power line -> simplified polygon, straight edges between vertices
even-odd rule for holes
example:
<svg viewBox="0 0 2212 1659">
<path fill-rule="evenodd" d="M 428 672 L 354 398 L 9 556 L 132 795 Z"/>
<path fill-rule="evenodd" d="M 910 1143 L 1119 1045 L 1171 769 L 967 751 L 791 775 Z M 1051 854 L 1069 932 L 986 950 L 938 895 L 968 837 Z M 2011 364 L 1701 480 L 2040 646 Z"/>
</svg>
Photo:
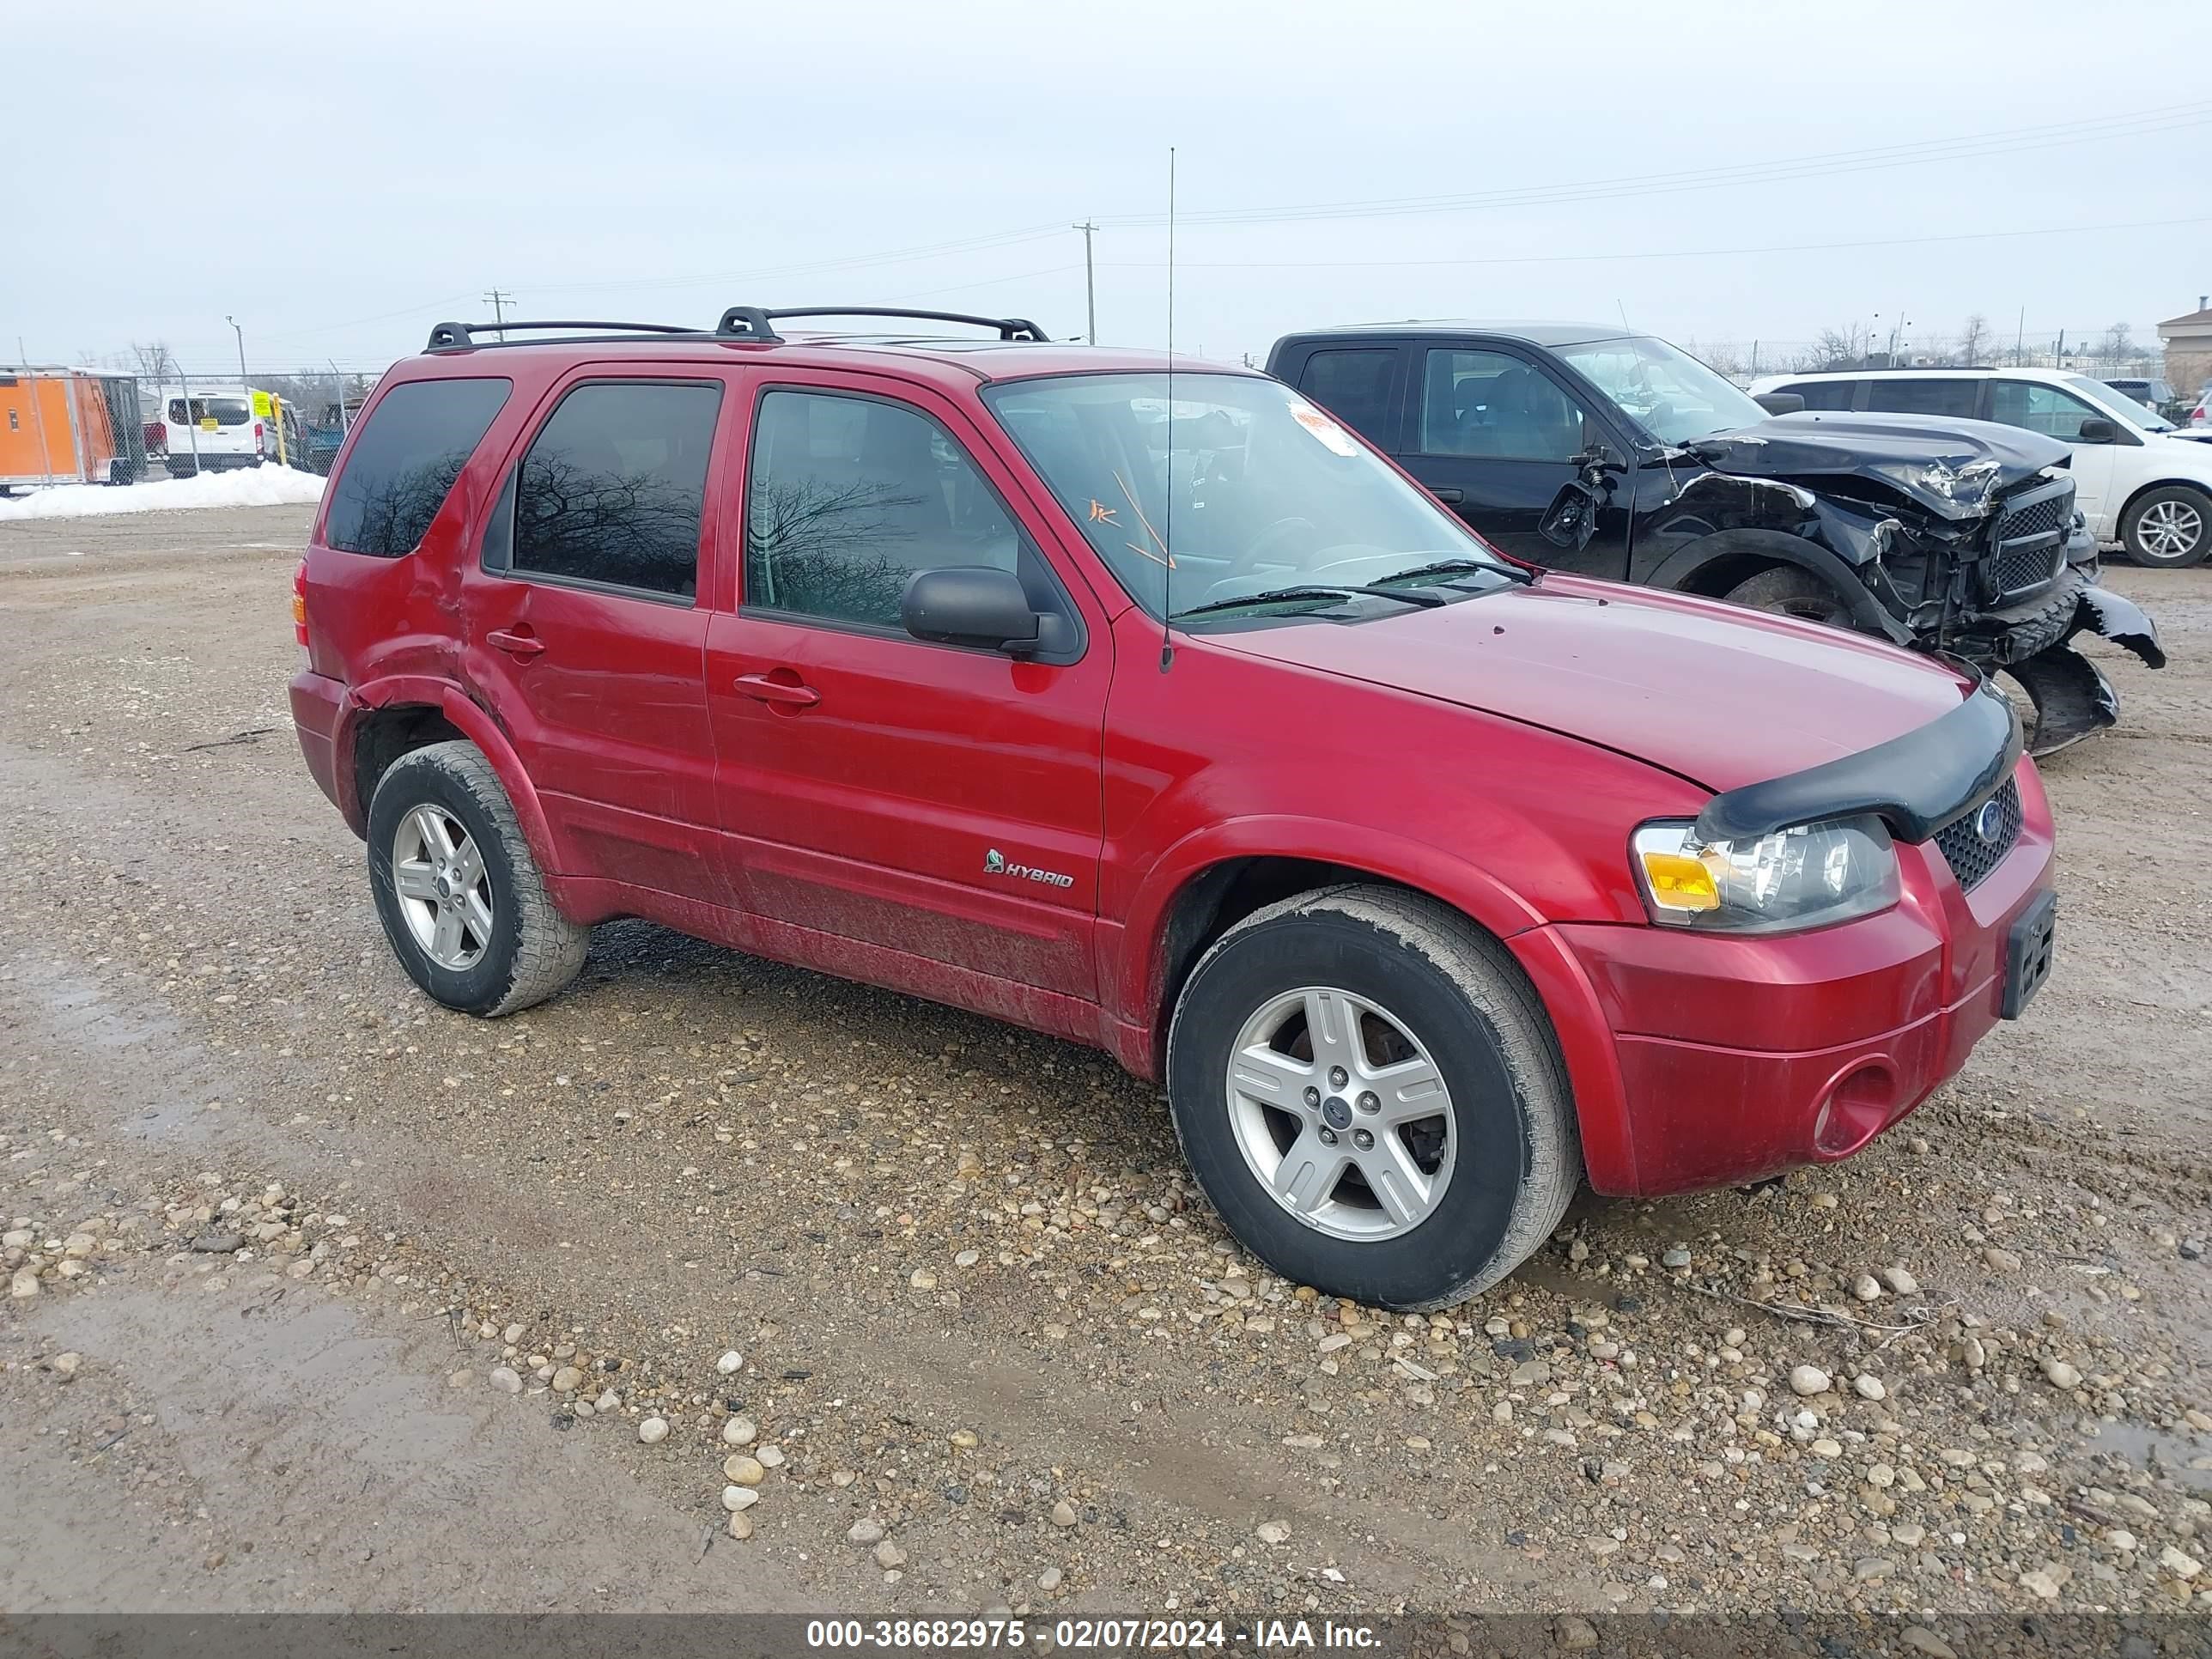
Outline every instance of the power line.
<svg viewBox="0 0 2212 1659">
<path fill-rule="evenodd" d="M 501 343 L 505 340 L 503 324 L 505 307 L 513 301 L 514 295 L 495 286 L 482 296 L 495 309 L 495 325 Z"/>
<path fill-rule="evenodd" d="M 2148 228 L 2168 228 L 2212 223 L 2212 215 L 2174 219 L 1948 234 L 1935 235 L 1688 250 L 1656 250 L 1571 254 L 1498 255 L 1462 258 L 1370 260 L 1178 261 L 1183 269 L 1381 269 L 1533 264 L 1650 259 L 1735 257 L 1770 253 L 1839 250 L 2043 236 Z M 1159 262 L 1109 261 L 1112 268 L 1159 269 Z"/>
<path fill-rule="evenodd" d="M 1187 213 L 1183 222 L 1224 225 L 1474 211 L 1724 187 L 1911 166 L 1989 154 L 2008 154 L 2123 137 L 2138 137 L 2212 124 L 2212 114 L 2196 103 L 2149 109 L 2127 117 L 2003 129 L 1943 138 L 1705 168 L 1669 168 L 1663 171 L 1449 195 L 1375 198 Z M 1110 216 L 1108 223 L 1127 227 L 1156 227 L 1163 222 L 1157 214 Z"/>
</svg>

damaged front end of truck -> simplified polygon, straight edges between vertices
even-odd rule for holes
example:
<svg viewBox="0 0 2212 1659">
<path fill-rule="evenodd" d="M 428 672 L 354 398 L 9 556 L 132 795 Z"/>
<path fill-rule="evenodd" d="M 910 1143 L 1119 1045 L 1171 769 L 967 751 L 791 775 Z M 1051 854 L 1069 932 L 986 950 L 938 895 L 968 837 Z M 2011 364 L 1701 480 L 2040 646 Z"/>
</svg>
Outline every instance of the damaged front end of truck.
<svg viewBox="0 0 2212 1659">
<path fill-rule="evenodd" d="M 1714 526 L 1753 525 L 1791 534 L 1833 556 L 1873 603 L 1846 595 L 1851 622 L 1905 646 L 1944 653 L 2015 681 L 2034 707 L 2028 737 L 2032 752 L 2045 756 L 2115 723 L 2119 701 L 2108 679 L 2071 641 L 2086 632 L 2114 641 L 2154 669 L 2166 663 L 2153 621 L 2136 605 L 2099 586 L 2095 544 L 2077 512 L 2066 446 L 2036 434 L 1984 423 L 1893 416 L 1795 413 L 1689 444 L 1668 461 L 1680 483 L 1664 516 Z"/>
</svg>

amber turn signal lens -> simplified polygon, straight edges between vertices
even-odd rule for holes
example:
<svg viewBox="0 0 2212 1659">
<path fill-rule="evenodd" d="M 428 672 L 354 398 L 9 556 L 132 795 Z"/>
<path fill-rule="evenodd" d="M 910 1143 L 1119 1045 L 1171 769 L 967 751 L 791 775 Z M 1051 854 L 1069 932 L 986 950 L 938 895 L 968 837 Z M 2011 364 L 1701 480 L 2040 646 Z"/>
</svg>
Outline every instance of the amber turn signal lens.
<svg viewBox="0 0 2212 1659">
<path fill-rule="evenodd" d="M 1666 909 L 1683 911 L 1707 911 L 1719 908 L 1720 897 L 1712 872 L 1700 860 L 1686 854 L 1645 850 L 1640 853 L 1648 890 L 1654 902 Z"/>
</svg>

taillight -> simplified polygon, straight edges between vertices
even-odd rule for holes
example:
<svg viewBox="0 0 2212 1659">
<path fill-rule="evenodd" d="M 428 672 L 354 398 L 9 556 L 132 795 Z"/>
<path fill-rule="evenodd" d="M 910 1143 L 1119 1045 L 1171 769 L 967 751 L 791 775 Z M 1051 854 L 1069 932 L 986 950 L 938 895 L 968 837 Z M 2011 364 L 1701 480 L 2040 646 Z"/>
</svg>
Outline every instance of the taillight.
<svg viewBox="0 0 2212 1659">
<path fill-rule="evenodd" d="M 292 611 L 296 642 L 304 648 L 309 644 L 307 613 L 307 562 L 303 559 L 295 571 L 292 602 Z"/>
<path fill-rule="evenodd" d="M 253 434 L 257 443 L 264 439 L 264 423 L 258 421 L 254 422 Z"/>
</svg>

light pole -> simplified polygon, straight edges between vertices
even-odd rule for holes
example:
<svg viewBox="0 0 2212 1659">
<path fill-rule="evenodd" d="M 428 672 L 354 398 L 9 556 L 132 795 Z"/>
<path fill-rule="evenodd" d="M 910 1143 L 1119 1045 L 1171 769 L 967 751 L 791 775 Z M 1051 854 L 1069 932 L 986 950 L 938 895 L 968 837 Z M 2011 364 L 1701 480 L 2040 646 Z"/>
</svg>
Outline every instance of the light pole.
<svg viewBox="0 0 2212 1659">
<path fill-rule="evenodd" d="M 251 392 L 247 376 L 241 326 L 236 323 L 234 317 L 227 314 L 226 320 L 234 329 L 237 340 L 241 385 L 241 390 L 250 399 Z"/>
</svg>

